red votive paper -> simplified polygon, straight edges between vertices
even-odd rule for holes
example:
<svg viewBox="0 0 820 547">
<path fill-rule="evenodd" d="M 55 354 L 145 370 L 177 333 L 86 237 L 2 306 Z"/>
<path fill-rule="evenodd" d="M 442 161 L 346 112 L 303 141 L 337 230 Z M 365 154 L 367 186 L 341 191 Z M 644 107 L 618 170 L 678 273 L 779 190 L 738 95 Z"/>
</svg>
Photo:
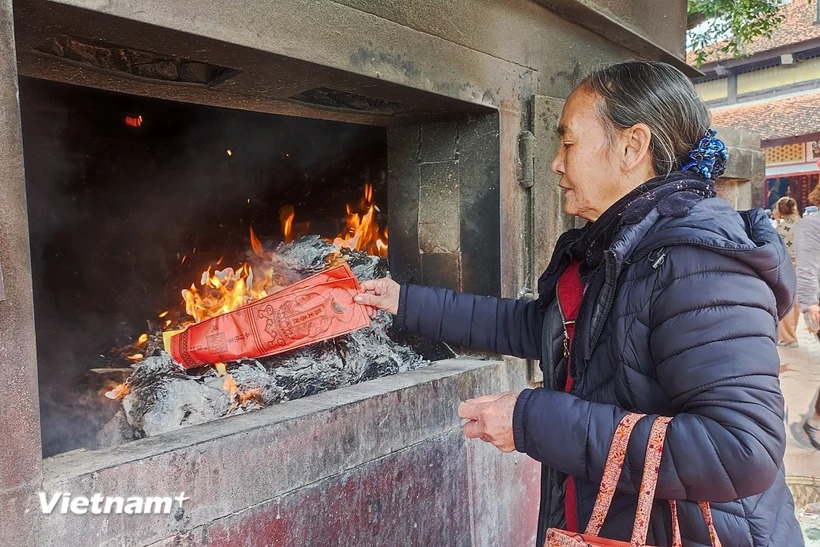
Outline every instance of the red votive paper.
<svg viewBox="0 0 820 547">
<path fill-rule="evenodd" d="M 347 334 L 370 324 L 370 319 L 364 307 L 353 300 L 360 287 L 359 282 L 347 264 L 337 266 L 293 284 L 276 293 L 226 313 L 190 326 L 184 331 L 171 337 L 167 349 L 175 361 L 187 368 L 219 362 L 233 361 L 244 357 L 259 358 L 292 350 L 310 344 Z"/>
</svg>

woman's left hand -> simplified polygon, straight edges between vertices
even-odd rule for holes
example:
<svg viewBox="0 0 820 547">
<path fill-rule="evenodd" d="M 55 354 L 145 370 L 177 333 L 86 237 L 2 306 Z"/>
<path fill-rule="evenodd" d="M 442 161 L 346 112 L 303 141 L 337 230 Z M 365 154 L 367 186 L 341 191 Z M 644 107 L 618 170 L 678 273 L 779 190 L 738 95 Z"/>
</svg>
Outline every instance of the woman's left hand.
<svg viewBox="0 0 820 547">
<path fill-rule="evenodd" d="M 508 392 L 500 394 L 484 396 L 462 402 L 457 409 L 460 417 L 468 420 L 464 425 L 464 433 L 467 438 L 477 438 L 491 443 L 503 452 L 511 452 L 515 450 L 512 428 L 512 419 L 515 406 L 519 393 Z"/>
</svg>

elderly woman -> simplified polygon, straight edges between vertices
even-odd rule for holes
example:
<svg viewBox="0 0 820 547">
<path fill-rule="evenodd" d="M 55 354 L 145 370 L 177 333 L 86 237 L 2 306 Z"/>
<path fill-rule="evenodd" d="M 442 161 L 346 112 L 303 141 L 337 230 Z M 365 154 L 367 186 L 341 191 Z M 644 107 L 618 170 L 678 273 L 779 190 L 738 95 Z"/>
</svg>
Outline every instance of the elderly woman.
<svg viewBox="0 0 820 547">
<path fill-rule="evenodd" d="M 586 226 L 561 235 L 551 261 L 538 283 L 539 298 L 534 301 L 489 298 L 383 280 L 364 283 L 359 302 L 394 313 L 398 323 L 425 335 L 484 350 L 541 360 L 545 387 L 481 397 L 460 404 L 466 436 L 489 442 L 503 451 L 520 450 L 543 464 L 541 504 L 537 535 L 539 547 L 549 526 L 583 531 L 590 516 L 615 428 L 627 411 L 671 417 L 647 542 L 653 545 L 671 545 L 670 510 L 665 500 L 679 500 L 678 509 L 684 546 L 710 545 L 710 540 L 696 501 L 710 501 L 718 534 L 724 546 L 794 546 L 803 544 L 782 467 L 785 444 L 784 403 L 778 382 L 777 321 L 793 304 L 794 272 L 784 245 L 761 210 L 740 214 L 715 196 L 713 179 L 721 173 L 726 151 L 710 130 L 708 112 L 685 76 L 664 63 L 628 62 L 597 71 L 584 80 L 567 98 L 558 130 L 561 144 L 551 168 L 559 174 L 566 212 L 589 221 Z M 628 541 L 636 508 L 636 499 L 651 419 L 638 423 L 602 536 Z"/>
</svg>

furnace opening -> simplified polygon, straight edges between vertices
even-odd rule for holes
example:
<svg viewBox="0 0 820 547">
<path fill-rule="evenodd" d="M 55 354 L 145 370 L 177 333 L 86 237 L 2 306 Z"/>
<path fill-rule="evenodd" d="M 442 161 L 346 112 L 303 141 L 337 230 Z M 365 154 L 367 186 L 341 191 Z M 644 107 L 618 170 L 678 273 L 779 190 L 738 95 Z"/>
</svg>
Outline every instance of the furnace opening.
<svg viewBox="0 0 820 547">
<path fill-rule="evenodd" d="M 347 231 L 351 205 L 372 206 L 371 217 L 382 226 L 381 245 L 387 245 L 387 132 L 385 128 L 216 108 L 107 92 L 22 77 L 20 89 L 30 227 L 44 455 L 48 455 L 89 445 L 120 404 L 98 396 L 100 376 L 90 370 L 112 368 L 112 349 L 132 344 L 140 333 L 151 332 L 179 310 L 182 292 L 216 263 L 235 266 L 244 263 L 252 251 L 251 231 L 268 247 L 312 233 L 331 239 Z"/>
</svg>

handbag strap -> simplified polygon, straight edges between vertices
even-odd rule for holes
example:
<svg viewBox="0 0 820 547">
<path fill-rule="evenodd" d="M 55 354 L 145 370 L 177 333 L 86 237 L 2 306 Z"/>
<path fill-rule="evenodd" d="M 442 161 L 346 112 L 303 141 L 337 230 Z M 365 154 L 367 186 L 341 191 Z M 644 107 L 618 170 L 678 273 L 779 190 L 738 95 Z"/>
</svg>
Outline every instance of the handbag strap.
<svg viewBox="0 0 820 547">
<path fill-rule="evenodd" d="M 699 508 L 706 522 L 712 547 L 722 547 L 715 528 L 711 512 L 710 504 L 707 502 L 699 502 Z M 672 517 L 672 525 L 673 547 L 681 547 L 682 543 L 678 519 L 677 508 L 677 504 L 675 500 L 669 500 Z"/>
<path fill-rule="evenodd" d="M 659 471 L 668 424 L 672 418 L 660 416 L 652 424 L 646 451 L 643 473 L 639 494 L 636 514 L 631 541 L 631 547 L 641 547 L 645 546 L 651 512 L 653 506 Z"/>
<path fill-rule="evenodd" d="M 653 503 L 667 430 L 672 418 L 660 416 L 653 423 L 648 442 L 635 522 L 631 542 L 631 547 L 644 547 Z M 709 532 L 712 547 L 722 547 L 714 526 L 709 502 L 698 502 Z M 677 512 L 677 504 L 675 500 L 669 500 L 672 518 L 673 547 L 681 547 L 682 543 Z"/>
<path fill-rule="evenodd" d="M 586 529 L 585 534 L 598 535 L 606 517 L 618 484 L 626 454 L 629 438 L 636 423 L 646 415 L 640 414 L 628 413 L 621 419 L 614 433 L 607 459 L 601 483 L 592 514 Z"/>
<path fill-rule="evenodd" d="M 631 547 L 644 547 L 647 535 L 667 429 L 672 418 L 660 416 L 652 424 L 648 441 L 633 531 L 630 543 Z M 614 434 L 596 502 L 585 534 L 598 535 L 608 512 L 620 477 L 627 450 L 629 438 L 636 423 L 646 415 L 630 413 L 622 418 Z M 709 502 L 699 502 L 699 507 L 709 530 L 710 538 L 713 547 L 722 547 L 715 530 Z M 681 547 L 681 539 L 677 513 L 677 503 L 673 500 L 668 501 L 672 512 L 672 525 L 673 547 Z"/>
</svg>

